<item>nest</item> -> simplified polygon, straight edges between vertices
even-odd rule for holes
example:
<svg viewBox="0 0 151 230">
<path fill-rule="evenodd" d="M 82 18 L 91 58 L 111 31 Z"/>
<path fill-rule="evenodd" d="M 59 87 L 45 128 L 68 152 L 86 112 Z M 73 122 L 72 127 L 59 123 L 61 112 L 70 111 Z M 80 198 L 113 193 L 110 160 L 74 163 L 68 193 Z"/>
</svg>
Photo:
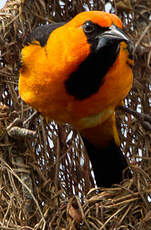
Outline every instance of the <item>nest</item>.
<svg viewBox="0 0 151 230">
<path fill-rule="evenodd" d="M 111 1 L 90 1 L 84 0 L 74 1 L 18 0 L 10 0 L 0 12 L 0 50 L 1 54 L 0 61 L 0 229 L 62 229 L 83 229 L 136 229 L 147 230 L 151 229 L 151 177 L 151 144 L 150 140 L 151 122 L 150 112 L 151 92 L 151 52 L 150 48 L 151 40 L 151 25 L 150 16 L 151 2 L 146 0 L 140 1 L 121 0 Z M 83 10 L 105 10 L 117 14 L 123 22 L 125 30 L 135 43 L 135 50 L 134 83 L 131 91 L 125 100 L 126 109 L 122 107 L 117 110 L 117 119 L 121 142 L 121 148 L 129 160 L 133 175 L 132 179 L 123 181 L 121 184 L 108 189 L 96 189 L 91 167 L 81 140 L 77 132 L 68 125 L 61 125 L 47 121 L 37 112 L 22 102 L 18 94 L 18 79 L 19 55 L 26 37 L 37 25 L 49 22 L 67 21 Z"/>
</svg>

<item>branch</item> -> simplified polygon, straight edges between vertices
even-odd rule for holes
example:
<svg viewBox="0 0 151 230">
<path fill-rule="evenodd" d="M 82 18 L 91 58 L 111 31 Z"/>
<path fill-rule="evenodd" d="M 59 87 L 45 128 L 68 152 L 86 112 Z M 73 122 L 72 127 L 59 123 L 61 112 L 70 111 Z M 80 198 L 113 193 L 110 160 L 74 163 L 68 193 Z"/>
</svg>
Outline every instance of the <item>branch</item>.
<svg viewBox="0 0 151 230">
<path fill-rule="evenodd" d="M 147 33 L 151 26 L 151 23 L 149 23 L 143 32 L 138 40 L 135 45 L 134 51 L 133 51 L 135 54 L 136 48 L 137 48 L 141 41 L 144 37 L 146 33 Z"/>
<path fill-rule="evenodd" d="M 118 106 L 118 110 L 119 109 L 127 113 L 131 114 L 137 118 L 140 122 L 144 129 L 145 129 L 149 131 L 151 131 L 151 116 L 147 114 L 142 113 L 138 113 L 138 112 L 130 108 L 129 108 L 122 106 Z"/>
</svg>

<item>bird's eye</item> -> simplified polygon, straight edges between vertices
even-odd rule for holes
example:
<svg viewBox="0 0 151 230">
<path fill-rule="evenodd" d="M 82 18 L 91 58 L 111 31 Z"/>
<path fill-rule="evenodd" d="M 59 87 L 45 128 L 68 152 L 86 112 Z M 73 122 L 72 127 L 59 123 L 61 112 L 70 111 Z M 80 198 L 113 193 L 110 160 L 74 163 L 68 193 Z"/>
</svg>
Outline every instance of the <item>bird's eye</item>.
<svg viewBox="0 0 151 230">
<path fill-rule="evenodd" d="M 92 33 L 95 29 L 95 24 L 94 24 L 91 22 L 86 22 L 83 26 L 83 28 L 84 32 L 88 34 L 88 33 Z"/>
</svg>

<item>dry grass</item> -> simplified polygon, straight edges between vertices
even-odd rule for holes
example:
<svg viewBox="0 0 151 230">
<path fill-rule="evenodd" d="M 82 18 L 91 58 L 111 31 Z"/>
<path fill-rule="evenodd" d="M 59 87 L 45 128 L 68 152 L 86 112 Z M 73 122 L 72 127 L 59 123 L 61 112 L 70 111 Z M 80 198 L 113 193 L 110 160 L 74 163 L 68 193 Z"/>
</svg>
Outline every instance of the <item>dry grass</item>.
<svg viewBox="0 0 151 230">
<path fill-rule="evenodd" d="M 10 0 L 0 12 L 0 49 L 1 53 L 0 62 L 0 229 L 63 229 L 100 229 L 124 229 L 151 230 L 151 207 L 150 203 L 151 185 L 151 129 L 150 118 L 145 118 L 142 114 L 150 115 L 151 91 L 151 23 L 149 19 L 151 8 L 151 1 L 145 0 L 103 1 L 95 1 L 95 5 L 86 0 L 70 1 L 24 0 Z M 19 54 L 28 33 L 39 24 L 55 21 L 66 21 L 87 8 L 101 10 L 111 8 L 111 12 L 116 12 L 121 18 L 125 26 L 125 30 L 135 43 L 135 61 L 134 74 L 135 78 L 133 88 L 124 103 L 133 111 L 117 110 L 117 116 L 123 152 L 127 155 L 130 161 L 132 171 L 134 175 L 132 179 L 110 189 L 93 189 L 94 183 L 89 164 L 81 140 L 76 132 L 67 125 L 61 126 L 53 122 L 47 123 L 44 118 L 27 105 L 22 102 L 18 95 L 17 87 L 18 81 L 18 74 Z M 135 111 L 141 112 L 141 116 L 138 115 Z M 108 8 L 104 7 L 108 2 Z"/>
</svg>

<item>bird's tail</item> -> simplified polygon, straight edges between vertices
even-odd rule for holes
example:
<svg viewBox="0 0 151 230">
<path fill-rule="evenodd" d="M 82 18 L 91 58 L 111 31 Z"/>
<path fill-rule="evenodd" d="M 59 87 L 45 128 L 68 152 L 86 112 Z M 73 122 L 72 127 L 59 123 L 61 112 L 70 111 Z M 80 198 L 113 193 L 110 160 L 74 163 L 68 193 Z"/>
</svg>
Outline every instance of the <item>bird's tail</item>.
<svg viewBox="0 0 151 230">
<path fill-rule="evenodd" d="M 127 161 L 120 148 L 120 143 L 116 126 L 115 116 L 114 112 L 104 123 L 98 125 L 98 126 L 92 128 L 84 129 L 82 135 L 84 144 L 88 155 L 91 162 L 92 166 L 95 176 L 96 182 L 98 187 L 110 187 L 114 184 L 118 184 L 125 178 L 130 178 L 131 174 Z"/>
<path fill-rule="evenodd" d="M 110 187 L 114 184 L 118 184 L 125 178 L 129 178 L 131 177 L 131 173 L 128 167 L 128 164 L 125 157 L 122 152 L 119 146 L 117 146 L 114 140 L 111 141 L 109 145 L 101 149 L 98 149 L 85 138 L 83 138 L 83 139 L 87 153 L 91 162 L 93 170 L 95 175 L 96 183 L 98 187 Z"/>
</svg>

